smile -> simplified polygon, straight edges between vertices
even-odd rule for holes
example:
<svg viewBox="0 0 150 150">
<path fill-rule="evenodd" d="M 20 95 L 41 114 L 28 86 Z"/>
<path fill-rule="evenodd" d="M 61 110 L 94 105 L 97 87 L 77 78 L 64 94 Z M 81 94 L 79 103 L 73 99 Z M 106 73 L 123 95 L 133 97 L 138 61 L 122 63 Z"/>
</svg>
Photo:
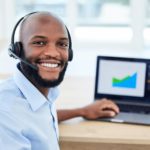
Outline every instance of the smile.
<svg viewBox="0 0 150 150">
<path fill-rule="evenodd" d="M 59 67 L 59 64 L 55 63 L 57 64 L 51 63 L 42 63 L 39 65 L 50 68 L 55 68 Z"/>
</svg>

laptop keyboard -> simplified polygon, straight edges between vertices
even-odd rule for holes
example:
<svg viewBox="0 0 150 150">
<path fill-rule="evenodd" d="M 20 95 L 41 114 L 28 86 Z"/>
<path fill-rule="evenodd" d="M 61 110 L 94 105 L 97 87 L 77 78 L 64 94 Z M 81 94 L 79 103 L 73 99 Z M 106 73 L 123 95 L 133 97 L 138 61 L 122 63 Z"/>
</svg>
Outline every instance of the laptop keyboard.
<svg viewBox="0 0 150 150">
<path fill-rule="evenodd" d="M 146 106 L 130 105 L 120 104 L 116 104 L 119 106 L 121 113 L 122 111 L 125 112 L 137 112 L 140 113 L 138 112 L 145 114 L 150 114 L 150 107 Z"/>
</svg>

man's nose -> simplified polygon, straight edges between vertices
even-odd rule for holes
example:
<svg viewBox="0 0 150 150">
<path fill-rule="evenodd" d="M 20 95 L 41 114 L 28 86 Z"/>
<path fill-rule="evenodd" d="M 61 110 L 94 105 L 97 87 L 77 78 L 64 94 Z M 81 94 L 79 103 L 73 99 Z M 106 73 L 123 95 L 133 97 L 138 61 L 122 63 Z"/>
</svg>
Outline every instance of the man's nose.
<svg viewBox="0 0 150 150">
<path fill-rule="evenodd" d="M 57 44 L 52 43 L 48 44 L 48 45 L 44 52 L 45 55 L 48 55 L 52 57 L 56 57 L 60 55 L 60 53 L 57 46 L 55 45 Z"/>
</svg>

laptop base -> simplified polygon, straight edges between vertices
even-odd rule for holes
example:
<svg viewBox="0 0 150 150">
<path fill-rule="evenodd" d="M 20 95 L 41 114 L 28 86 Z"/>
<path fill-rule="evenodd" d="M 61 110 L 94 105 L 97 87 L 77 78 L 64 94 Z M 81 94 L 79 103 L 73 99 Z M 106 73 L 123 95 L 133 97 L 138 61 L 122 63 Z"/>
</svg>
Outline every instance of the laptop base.
<svg viewBox="0 0 150 150">
<path fill-rule="evenodd" d="M 120 112 L 118 115 L 112 118 L 101 118 L 97 120 L 100 120 L 112 122 L 123 123 L 137 124 L 146 125 L 150 125 L 150 115 L 146 114 L 131 113 L 127 112 Z"/>
</svg>

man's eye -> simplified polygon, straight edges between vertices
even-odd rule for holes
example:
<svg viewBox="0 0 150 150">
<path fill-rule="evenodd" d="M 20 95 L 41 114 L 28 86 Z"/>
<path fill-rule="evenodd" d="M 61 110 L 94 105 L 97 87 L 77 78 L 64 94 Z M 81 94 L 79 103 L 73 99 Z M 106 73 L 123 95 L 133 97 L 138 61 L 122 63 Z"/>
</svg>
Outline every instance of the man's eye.
<svg viewBox="0 0 150 150">
<path fill-rule="evenodd" d="M 33 44 L 39 46 L 47 45 L 46 44 L 46 42 L 44 41 L 34 41 Z"/>
<path fill-rule="evenodd" d="M 69 47 L 69 43 L 61 42 L 60 42 L 57 44 L 61 47 L 65 48 Z"/>
</svg>

